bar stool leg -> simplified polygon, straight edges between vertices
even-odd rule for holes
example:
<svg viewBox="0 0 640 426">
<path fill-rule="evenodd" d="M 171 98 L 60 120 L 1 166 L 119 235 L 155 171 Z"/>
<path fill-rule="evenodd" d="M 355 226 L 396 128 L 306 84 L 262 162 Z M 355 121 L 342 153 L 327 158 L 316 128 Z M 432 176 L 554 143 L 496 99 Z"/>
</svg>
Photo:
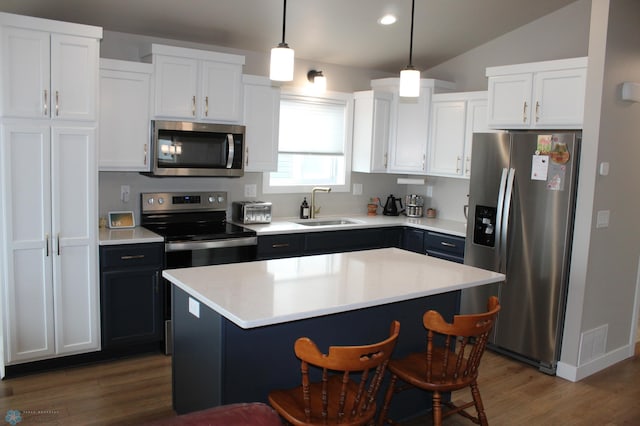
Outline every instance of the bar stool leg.
<svg viewBox="0 0 640 426">
<path fill-rule="evenodd" d="M 379 417 L 377 425 L 382 426 L 387 422 L 387 417 L 390 404 L 392 398 L 395 391 L 395 387 L 397 379 L 397 376 L 392 374 L 388 388 L 385 395 L 384 404 Z"/>
</svg>

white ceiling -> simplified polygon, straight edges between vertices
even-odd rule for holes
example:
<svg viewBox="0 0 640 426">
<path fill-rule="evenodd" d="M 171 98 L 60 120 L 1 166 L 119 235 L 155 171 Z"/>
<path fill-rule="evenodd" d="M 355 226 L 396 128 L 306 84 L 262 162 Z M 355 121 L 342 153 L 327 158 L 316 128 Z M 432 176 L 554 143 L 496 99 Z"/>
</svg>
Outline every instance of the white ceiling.
<svg viewBox="0 0 640 426">
<path fill-rule="evenodd" d="M 283 0 L 0 0 L 0 11 L 100 26 L 107 30 L 203 43 L 246 50 L 267 52 L 282 40 Z M 287 4 L 286 41 L 296 52 L 296 57 L 318 62 L 366 68 L 394 73 L 408 65 L 411 15 L 411 0 L 289 0 Z M 416 0 L 413 63 L 419 70 L 427 69 L 556 10 L 576 0 Z M 377 19 L 386 12 L 395 12 L 399 22 L 389 27 L 378 25 Z"/>
</svg>

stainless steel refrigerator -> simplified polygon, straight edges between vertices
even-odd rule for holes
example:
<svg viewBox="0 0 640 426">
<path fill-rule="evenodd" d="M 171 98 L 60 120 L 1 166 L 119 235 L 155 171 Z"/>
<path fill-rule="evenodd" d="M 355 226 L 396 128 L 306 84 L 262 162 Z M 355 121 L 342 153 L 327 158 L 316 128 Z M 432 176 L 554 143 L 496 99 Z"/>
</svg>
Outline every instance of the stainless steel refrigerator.
<svg viewBox="0 0 640 426">
<path fill-rule="evenodd" d="M 581 133 L 568 131 L 511 131 L 500 133 L 478 133 L 473 135 L 467 231 L 464 260 L 467 264 L 504 273 L 507 280 L 503 283 L 462 291 L 461 308 L 462 313 L 485 311 L 488 295 L 498 295 L 502 308 L 493 332 L 490 348 L 536 366 L 545 373 L 554 374 L 559 357 L 566 302 L 572 239 Z"/>
</svg>

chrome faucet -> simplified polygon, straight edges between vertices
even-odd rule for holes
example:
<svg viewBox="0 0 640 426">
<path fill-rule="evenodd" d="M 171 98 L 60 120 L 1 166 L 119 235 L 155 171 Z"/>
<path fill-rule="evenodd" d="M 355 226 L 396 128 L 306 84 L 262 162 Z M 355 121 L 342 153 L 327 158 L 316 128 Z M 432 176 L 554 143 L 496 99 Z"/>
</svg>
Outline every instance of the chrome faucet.
<svg viewBox="0 0 640 426">
<path fill-rule="evenodd" d="M 313 187 L 311 193 L 311 200 L 310 213 L 310 217 L 311 219 L 315 218 L 317 213 L 319 213 L 320 209 L 319 206 L 316 210 L 315 203 L 315 193 L 319 191 L 320 192 L 327 192 L 327 193 L 331 191 L 331 187 Z"/>
</svg>

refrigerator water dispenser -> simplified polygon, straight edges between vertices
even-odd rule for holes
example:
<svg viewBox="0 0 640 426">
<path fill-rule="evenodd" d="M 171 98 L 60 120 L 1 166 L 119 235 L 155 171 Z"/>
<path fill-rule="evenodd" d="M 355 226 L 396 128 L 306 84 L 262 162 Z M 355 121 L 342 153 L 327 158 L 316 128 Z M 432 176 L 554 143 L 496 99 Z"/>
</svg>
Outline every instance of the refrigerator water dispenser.
<svg viewBox="0 0 640 426">
<path fill-rule="evenodd" d="M 477 205 L 475 211 L 475 218 L 474 239 L 474 243 L 485 246 L 494 247 L 495 245 L 495 236 L 496 216 L 497 208 L 492 207 Z"/>
</svg>

